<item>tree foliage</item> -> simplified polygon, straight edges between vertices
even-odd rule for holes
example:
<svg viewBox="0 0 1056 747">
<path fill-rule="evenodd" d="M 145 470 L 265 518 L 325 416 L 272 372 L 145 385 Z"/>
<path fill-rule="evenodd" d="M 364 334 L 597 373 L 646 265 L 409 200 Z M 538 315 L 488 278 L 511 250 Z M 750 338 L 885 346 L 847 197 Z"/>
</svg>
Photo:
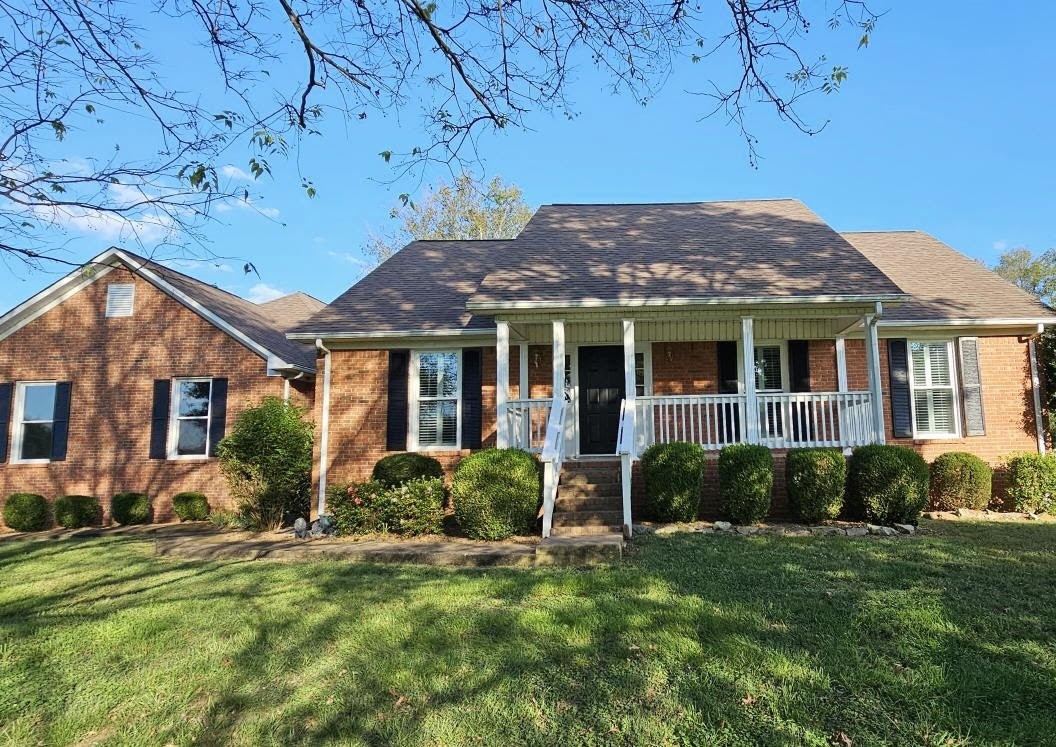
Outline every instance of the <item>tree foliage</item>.
<svg viewBox="0 0 1056 747">
<path fill-rule="evenodd" d="M 401 206 L 391 209 L 389 217 L 398 222 L 397 230 L 384 234 L 372 234 L 363 250 L 378 261 L 383 261 L 412 240 L 499 239 L 514 238 L 526 224 L 534 212 L 524 200 L 520 188 L 515 185 L 508 185 L 499 177 L 495 177 L 485 185 L 467 174 L 462 174 L 451 183 L 443 181 L 415 202 L 403 196 Z"/>
<path fill-rule="evenodd" d="M 749 108 L 762 104 L 803 132 L 817 132 L 824 124 L 807 121 L 798 107 L 805 96 L 839 90 L 848 68 L 830 61 L 806 37 L 815 28 L 849 33 L 860 48 L 867 45 L 878 17 L 860 0 L 838 0 L 830 6 L 794 0 L 688 3 L 683 0 L 485 0 L 442 3 L 407 0 L 347 3 L 331 0 L 157 0 L 149 5 L 129 0 L 0 0 L 0 174 L 0 257 L 16 257 L 32 264 L 63 257 L 54 230 L 72 226 L 123 235 L 151 248 L 167 244 L 187 246 L 222 201 L 254 202 L 247 187 L 225 178 L 225 166 L 258 178 L 271 174 L 270 160 L 287 156 L 329 127 L 355 134 L 355 122 L 379 115 L 421 113 L 418 142 L 395 143 L 378 154 L 400 174 L 433 161 L 451 165 L 486 132 L 524 126 L 529 113 L 540 110 L 578 116 L 569 94 L 573 70 L 591 65 L 606 75 L 613 91 L 646 103 L 680 63 L 698 63 L 707 113 L 725 114 L 741 129 L 751 154 L 757 146 L 746 125 Z M 309 175 L 297 174 L 307 197 L 317 190 Z M 135 143 L 122 135 L 135 131 Z"/>
</svg>

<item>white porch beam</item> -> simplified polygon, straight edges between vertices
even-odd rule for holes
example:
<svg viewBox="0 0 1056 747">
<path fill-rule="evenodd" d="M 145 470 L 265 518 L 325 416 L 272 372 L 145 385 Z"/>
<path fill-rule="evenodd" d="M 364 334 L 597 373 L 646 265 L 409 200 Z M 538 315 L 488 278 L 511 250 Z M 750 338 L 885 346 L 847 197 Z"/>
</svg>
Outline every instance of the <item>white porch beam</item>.
<svg viewBox="0 0 1056 747">
<path fill-rule="evenodd" d="M 552 388 L 554 400 L 559 402 L 564 400 L 565 394 L 565 362 L 565 329 L 563 320 L 553 320 L 552 325 Z"/>
<path fill-rule="evenodd" d="M 505 321 L 497 321 L 496 326 L 496 437 L 496 445 L 500 448 L 506 448 L 509 444 L 509 424 L 507 414 L 507 403 L 509 399 L 509 358 L 510 348 L 509 343 L 510 335 L 509 324 Z"/>
<path fill-rule="evenodd" d="M 746 411 L 744 420 L 746 436 L 749 443 L 759 443 L 759 424 L 760 416 L 757 398 L 754 353 L 754 321 L 752 317 L 742 317 L 742 378 L 746 402 Z"/>
<path fill-rule="evenodd" d="M 847 366 L 845 342 L 845 337 L 841 336 L 837 336 L 835 340 L 835 344 L 837 375 L 838 391 L 842 393 L 849 391 L 847 372 Z"/>
<path fill-rule="evenodd" d="M 879 348 L 876 317 L 869 315 L 864 320 L 868 381 L 869 385 L 873 425 L 873 442 L 882 444 L 886 441 L 880 367 Z"/>
</svg>

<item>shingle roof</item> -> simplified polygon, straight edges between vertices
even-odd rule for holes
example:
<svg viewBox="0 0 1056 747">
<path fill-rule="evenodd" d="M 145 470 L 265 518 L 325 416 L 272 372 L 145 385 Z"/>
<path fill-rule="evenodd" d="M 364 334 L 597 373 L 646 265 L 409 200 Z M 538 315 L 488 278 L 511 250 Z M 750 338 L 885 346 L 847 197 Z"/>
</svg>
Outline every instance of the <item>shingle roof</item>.
<svg viewBox="0 0 1056 747">
<path fill-rule="evenodd" d="M 419 332 L 433 332 L 441 330 L 486 331 L 494 328 L 492 317 L 476 315 L 466 309 L 466 301 L 475 292 L 480 281 L 487 273 L 516 258 L 514 241 L 467 240 L 463 241 L 415 241 L 394 254 L 321 311 L 298 325 L 293 334 L 337 334 Z"/>
<path fill-rule="evenodd" d="M 1054 312 L 1029 294 L 1003 279 L 978 262 L 967 257 L 927 233 L 916 231 L 891 232 L 846 232 L 841 234 L 866 257 L 912 297 L 902 305 L 885 307 L 884 320 L 1009 319 L 1055 318 Z"/>
<path fill-rule="evenodd" d="M 233 294 L 184 274 L 144 257 L 122 249 L 121 253 L 128 256 L 136 266 L 150 271 L 259 345 L 287 362 L 307 371 L 315 371 L 315 349 L 286 338 L 286 330 L 277 325 L 260 306 Z"/>
<path fill-rule="evenodd" d="M 260 308 L 275 325 L 284 330 L 292 329 L 300 323 L 326 306 L 325 303 L 301 291 L 298 291 L 273 300 L 259 304 Z"/>
<path fill-rule="evenodd" d="M 469 302 L 472 307 L 487 308 L 511 304 L 559 306 L 564 303 L 587 302 L 635 303 L 650 299 L 681 299 L 707 301 L 737 298 L 875 296 L 899 295 L 902 291 L 856 249 L 800 201 L 783 199 L 700 203 L 605 205 L 542 205 L 515 241 L 521 261 L 511 258 L 486 276 Z"/>
</svg>

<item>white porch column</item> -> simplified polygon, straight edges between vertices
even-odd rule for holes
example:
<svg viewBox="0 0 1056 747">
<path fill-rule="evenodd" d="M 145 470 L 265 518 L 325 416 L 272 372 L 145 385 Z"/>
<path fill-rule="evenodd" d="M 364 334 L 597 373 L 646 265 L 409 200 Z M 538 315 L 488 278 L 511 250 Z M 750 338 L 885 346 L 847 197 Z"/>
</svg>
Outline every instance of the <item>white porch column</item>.
<svg viewBox="0 0 1056 747">
<path fill-rule="evenodd" d="M 563 402 L 565 395 L 565 333 L 563 320 L 553 320 L 552 325 L 552 381 L 553 397 L 556 402 Z"/>
<path fill-rule="evenodd" d="M 529 373 L 528 369 L 529 363 L 529 348 L 527 343 L 521 343 L 519 346 L 519 366 L 518 399 L 528 399 L 531 397 L 529 389 Z"/>
<path fill-rule="evenodd" d="M 749 443 L 759 443 L 759 427 L 760 415 L 757 398 L 754 353 L 754 321 L 752 317 L 742 317 L 742 378 L 746 403 L 746 410 L 744 419 L 746 438 Z"/>
<path fill-rule="evenodd" d="M 845 339 L 842 335 L 835 338 L 836 363 L 837 371 L 838 391 L 845 394 L 849 389 L 848 384 Z"/>
<path fill-rule="evenodd" d="M 509 444 L 509 424 L 507 414 L 507 404 L 509 396 L 509 324 L 505 321 L 497 321 L 496 326 L 496 396 L 496 445 L 500 448 L 506 448 Z"/>
<path fill-rule="evenodd" d="M 874 316 L 870 315 L 865 317 L 864 321 L 867 367 L 873 423 L 873 442 L 883 444 L 886 440 L 885 433 L 878 337 L 876 325 L 877 321 Z"/>
<path fill-rule="evenodd" d="M 631 423 L 634 424 L 634 412 L 636 393 L 636 371 L 635 358 L 636 354 L 635 339 L 635 320 L 626 318 L 623 322 L 623 339 L 625 382 L 625 398 L 626 405 L 630 410 Z"/>
</svg>

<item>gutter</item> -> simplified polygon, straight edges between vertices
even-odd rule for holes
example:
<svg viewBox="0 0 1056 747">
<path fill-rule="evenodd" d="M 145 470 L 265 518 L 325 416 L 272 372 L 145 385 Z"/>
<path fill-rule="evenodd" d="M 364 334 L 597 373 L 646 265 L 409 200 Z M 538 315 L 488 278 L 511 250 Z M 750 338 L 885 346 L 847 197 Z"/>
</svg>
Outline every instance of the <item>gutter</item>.
<svg viewBox="0 0 1056 747">
<path fill-rule="evenodd" d="M 328 464 L 328 446 L 331 373 L 331 351 L 324 346 L 321 338 L 316 338 L 315 344 L 316 349 L 324 355 L 324 364 L 322 404 L 319 471 L 318 516 L 324 515 L 326 507 L 326 495 Z"/>
<path fill-rule="evenodd" d="M 907 294 L 835 294 L 829 295 L 794 296 L 771 296 L 671 298 L 589 299 L 550 301 L 468 301 L 465 308 L 472 311 L 530 309 L 547 310 L 554 309 L 652 307 L 683 306 L 750 305 L 768 305 L 834 303 L 902 302 L 911 299 Z"/>
</svg>

